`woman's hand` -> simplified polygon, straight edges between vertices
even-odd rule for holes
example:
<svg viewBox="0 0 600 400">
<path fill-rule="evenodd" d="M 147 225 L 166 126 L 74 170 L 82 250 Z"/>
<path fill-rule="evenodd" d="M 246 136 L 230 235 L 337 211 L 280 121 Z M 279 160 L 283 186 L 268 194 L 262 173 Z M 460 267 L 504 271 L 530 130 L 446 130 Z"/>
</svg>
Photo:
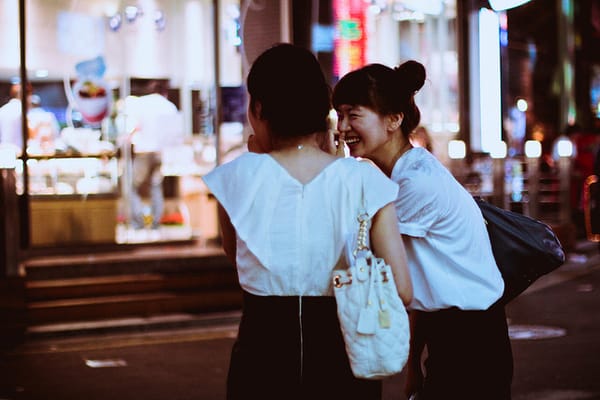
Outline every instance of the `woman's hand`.
<svg viewBox="0 0 600 400">
<path fill-rule="evenodd" d="M 330 130 L 320 135 L 320 146 L 322 150 L 332 155 L 339 157 L 345 157 L 345 143 L 344 139 L 340 134 L 336 141 L 337 131 Z"/>
<path fill-rule="evenodd" d="M 340 135 L 338 138 L 337 143 L 335 155 L 338 157 L 345 157 L 346 155 L 346 151 L 345 153 L 346 146 L 344 138 Z"/>
</svg>

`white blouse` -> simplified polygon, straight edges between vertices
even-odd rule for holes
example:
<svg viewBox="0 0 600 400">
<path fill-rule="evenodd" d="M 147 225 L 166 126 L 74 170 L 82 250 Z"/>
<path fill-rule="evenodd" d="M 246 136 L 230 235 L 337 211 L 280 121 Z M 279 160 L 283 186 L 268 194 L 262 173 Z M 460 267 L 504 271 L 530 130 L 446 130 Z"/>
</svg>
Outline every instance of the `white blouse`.
<svg viewBox="0 0 600 400">
<path fill-rule="evenodd" d="M 413 301 L 408 308 L 429 311 L 453 307 L 468 310 L 485 310 L 502 295 L 504 283 L 494 259 L 488 235 L 481 212 L 472 197 L 464 188 L 434 156 L 423 148 L 414 148 L 402 155 L 393 168 L 391 178 L 399 184 L 399 195 L 395 202 L 399 228 L 404 240 L 413 288 Z"/>
<path fill-rule="evenodd" d="M 332 296 L 331 273 L 341 258 L 348 235 L 355 234 L 358 228 L 357 218 L 361 195 L 361 182 L 364 187 L 366 211 L 371 216 L 396 198 L 398 186 L 372 165 L 352 158 L 338 158 L 307 183 L 303 184 L 289 174 L 286 169 L 269 154 L 244 153 L 240 157 L 213 170 L 202 179 L 226 211 L 236 231 L 237 239 L 236 262 L 240 284 L 243 289 L 255 295 L 302 296 Z"/>
</svg>

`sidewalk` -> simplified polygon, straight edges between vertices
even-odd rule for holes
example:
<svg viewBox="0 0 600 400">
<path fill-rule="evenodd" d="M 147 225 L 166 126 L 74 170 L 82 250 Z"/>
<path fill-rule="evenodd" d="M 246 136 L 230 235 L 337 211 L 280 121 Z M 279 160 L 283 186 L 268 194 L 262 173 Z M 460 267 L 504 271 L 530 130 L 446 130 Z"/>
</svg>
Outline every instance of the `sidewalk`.
<svg viewBox="0 0 600 400">
<path fill-rule="evenodd" d="M 564 264 L 556 270 L 548 274 L 541 277 L 528 288 L 524 293 L 532 293 L 550 286 L 558 284 L 567 280 L 576 278 L 587 274 L 600 267 L 600 252 L 598 243 L 585 240 L 578 240 L 572 252 L 566 253 L 566 260 Z"/>
<path fill-rule="evenodd" d="M 34 341 L 55 338 L 93 335 L 141 333 L 167 331 L 174 329 L 184 329 L 203 328 L 215 325 L 236 325 L 241 314 L 240 310 L 209 313 L 176 313 L 158 316 L 119 318 L 94 321 L 68 323 L 34 327 L 27 331 L 28 341 Z M 538 279 L 525 293 L 531 293 L 587 273 L 591 265 L 600 265 L 600 256 L 597 243 L 582 240 L 577 243 L 573 251 L 567 254 L 567 258 L 565 264 L 555 271 Z M 180 258 L 183 254 L 195 254 L 201 257 L 216 254 L 216 249 L 199 249 L 195 248 L 176 252 Z M 143 250 L 145 256 L 151 255 L 155 257 L 161 253 L 160 249 L 155 248 Z M 111 255 L 106 255 L 107 262 L 111 262 Z"/>
<path fill-rule="evenodd" d="M 0 355 L 0 400 L 70 399 L 103 400 L 109 399 L 154 400 L 220 400 L 224 398 L 224 386 L 231 347 L 237 331 L 238 314 L 196 316 L 195 325 L 123 332 L 117 326 L 98 334 L 87 334 L 30 341 L 8 353 Z M 563 335 L 537 340 L 521 336 L 512 339 L 515 364 L 513 400 L 587 400 L 600 398 L 600 382 L 597 375 L 600 370 L 600 341 L 600 319 L 594 316 L 600 306 L 600 257 L 595 243 L 581 243 L 569 254 L 568 262 L 557 270 L 541 278 L 506 308 L 510 326 L 549 327 L 559 329 Z M 402 373 L 384 381 L 384 400 L 405 400 L 402 390 L 406 376 Z"/>
<path fill-rule="evenodd" d="M 44 347 L 47 341 L 66 342 L 71 341 L 86 341 L 88 337 L 138 335 L 144 335 L 155 334 L 159 336 L 175 331 L 185 335 L 198 330 L 210 330 L 215 329 L 221 332 L 226 331 L 231 336 L 235 336 L 241 313 L 241 309 L 232 311 L 209 313 L 180 313 L 160 316 L 112 319 L 79 323 L 58 324 L 46 328 L 42 327 L 28 332 L 27 347 L 34 348 L 39 344 Z M 541 277 L 528 288 L 521 296 L 534 293 L 544 289 L 588 274 L 600 268 L 600 254 L 597 243 L 586 241 L 579 241 L 573 252 L 568 253 L 565 264 L 549 274 Z"/>
</svg>

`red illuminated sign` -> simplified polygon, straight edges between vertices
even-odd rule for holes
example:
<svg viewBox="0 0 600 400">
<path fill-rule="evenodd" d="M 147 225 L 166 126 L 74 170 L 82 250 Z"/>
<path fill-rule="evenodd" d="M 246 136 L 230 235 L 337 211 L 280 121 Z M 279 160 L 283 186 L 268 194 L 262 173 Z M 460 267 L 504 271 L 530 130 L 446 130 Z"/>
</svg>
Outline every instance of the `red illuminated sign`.
<svg viewBox="0 0 600 400">
<path fill-rule="evenodd" d="M 365 64 L 366 42 L 366 8 L 367 6 L 363 0 L 334 0 L 333 6 L 336 30 L 334 42 L 334 76 L 340 77 L 347 73 L 364 65 Z"/>
</svg>

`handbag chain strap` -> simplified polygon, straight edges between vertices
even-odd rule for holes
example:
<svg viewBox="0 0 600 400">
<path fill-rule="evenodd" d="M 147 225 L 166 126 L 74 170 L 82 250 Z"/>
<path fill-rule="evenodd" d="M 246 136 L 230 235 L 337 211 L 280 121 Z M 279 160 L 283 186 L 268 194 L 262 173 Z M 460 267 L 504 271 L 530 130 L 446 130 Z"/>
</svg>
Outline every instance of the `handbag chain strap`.
<svg viewBox="0 0 600 400">
<path fill-rule="evenodd" d="M 359 211 L 357 219 L 359 223 L 359 227 L 356 244 L 356 247 L 353 253 L 355 257 L 359 251 L 369 250 L 368 240 L 368 228 L 369 216 L 366 210 L 365 204 L 364 187 L 361 181 L 361 202 Z"/>
<path fill-rule="evenodd" d="M 356 247 L 354 251 L 355 256 L 359 251 L 366 250 L 370 250 L 367 242 L 368 228 L 368 224 L 369 218 L 367 213 L 361 213 L 358 217 L 359 227 L 357 239 Z"/>
</svg>

